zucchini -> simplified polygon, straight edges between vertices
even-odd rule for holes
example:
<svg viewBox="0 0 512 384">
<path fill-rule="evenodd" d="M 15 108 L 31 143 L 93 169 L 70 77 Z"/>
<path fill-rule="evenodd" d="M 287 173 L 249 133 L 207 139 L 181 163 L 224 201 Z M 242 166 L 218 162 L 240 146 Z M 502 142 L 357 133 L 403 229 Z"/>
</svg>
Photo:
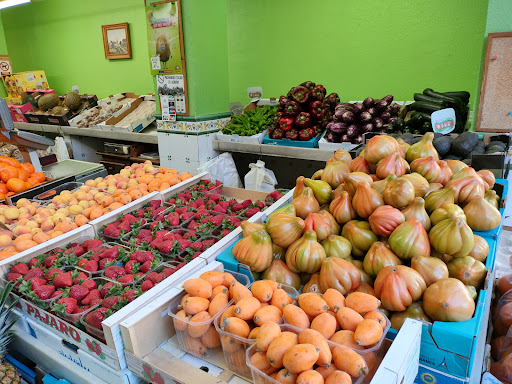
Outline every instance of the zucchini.
<svg viewBox="0 0 512 384">
<path fill-rule="evenodd" d="M 432 103 L 424 101 L 417 101 L 409 105 L 411 110 L 413 110 L 430 114 L 435 111 L 441 110 L 441 109 L 445 108 L 444 106 L 440 106 L 437 104 Z"/>
<path fill-rule="evenodd" d="M 464 107 L 463 101 L 460 98 L 447 96 L 440 93 L 438 93 L 429 88 L 426 88 L 423 92 L 424 95 L 439 99 L 440 100 L 444 101 L 455 109 L 460 110 Z"/>
<path fill-rule="evenodd" d="M 421 126 L 421 130 L 423 134 L 424 134 L 428 132 L 432 131 L 432 127 L 431 122 L 424 122 Z"/>
<path fill-rule="evenodd" d="M 452 92 L 445 92 L 441 94 L 452 97 L 457 97 L 467 104 L 468 102 L 469 104 L 470 94 L 470 93 L 466 91 L 456 91 Z"/>
<path fill-rule="evenodd" d="M 426 101 L 426 102 L 438 104 L 443 107 L 447 107 L 445 106 L 448 105 L 445 101 L 419 93 L 415 93 L 414 96 L 414 100 L 417 101 Z"/>
<path fill-rule="evenodd" d="M 430 114 L 418 111 L 414 111 L 413 113 L 412 111 L 411 117 L 412 119 L 425 120 L 430 122 L 431 120 L 431 116 Z"/>
</svg>

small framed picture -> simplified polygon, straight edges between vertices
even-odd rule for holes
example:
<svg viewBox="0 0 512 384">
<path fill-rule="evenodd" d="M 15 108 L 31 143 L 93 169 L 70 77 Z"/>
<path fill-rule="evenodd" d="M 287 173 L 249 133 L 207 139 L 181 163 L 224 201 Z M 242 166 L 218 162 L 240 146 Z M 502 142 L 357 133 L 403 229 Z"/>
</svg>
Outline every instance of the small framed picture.
<svg viewBox="0 0 512 384">
<path fill-rule="evenodd" d="M 118 23 L 120 24 L 103 25 L 102 28 L 104 46 L 105 58 L 108 59 L 124 59 L 132 57 L 128 23 Z"/>
</svg>

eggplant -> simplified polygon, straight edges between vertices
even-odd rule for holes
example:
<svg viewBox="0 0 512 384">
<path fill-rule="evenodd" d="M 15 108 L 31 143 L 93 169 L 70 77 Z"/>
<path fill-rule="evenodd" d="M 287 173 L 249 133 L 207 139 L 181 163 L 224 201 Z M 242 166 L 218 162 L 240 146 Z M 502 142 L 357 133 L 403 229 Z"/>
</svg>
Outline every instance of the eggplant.
<svg viewBox="0 0 512 384">
<path fill-rule="evenodd" d="M 362 125 L 361 129 L 363 133 L 373 132 L 375 128 L 373 124 L 371 123 L 366 123 Z"/>
<path fill-rule="evenodd" d="M 352 110 L 354 108 L 354 104 L 348 103 L 341 103 L 336 105 L 335 110 L 342 109 Z"/>
<path fill-rule="evenodd" d="M 366 122 L 370 122 L 372 118 L 372 115 L 367 111 L 365 111 L 361 113 L 359 118 L 361 122 L 366 123 Z"/>
<path fill-rule="evenodd" d="M 400 111 L 401 107 L 400 105 L 395 103 L 390 106 L 392 109 L 392 113 L 390 114 L 394 115 L 392 114 L 398 115 Z"/>
<path fill-rule="evenodd" d="M 347 110 L 345 109 L 336 109 L 335 113 L 334 114 L 334 119 L 338 121 L 342 121 L 342 117 L 345 112 L 347 112 Z"/>
<path fill-rule="evenodd" d="M 352 138 L 360 134 L 360 130 L 358 126 L 354 124 L 351 124 L 347 129 L 347 135 Z"/>
<path fill-rule="evenodd" d="M 332 120 L 331 122 L 330 122 L 326 125 L 326 129 L 327 131 L 331 131 L 331 128 L 334 123 Z"/>
<path fill-rule="evenodd" d="M 326 140 L 329 142 L 339 142 L 339 135 L 333 132 L 327 132 L 325 136 Z"/>
<path fill-rule="evenodd" d="M 367 112 L 370 113 L 370 114 L 372 117 L 376 115 L 377 113 L 377 111 L 375 107 L 371 107 L 367 109 Z"/>
<path fill-rule="evenodd" d="M 353 137 L 352 143 L 355 144 L 362 144 L 364 143 L 364 139 L 363 135 L 359 135 L 354 138 Z"/>
<path fill-rule="evenodd" d="M 355 117 L 354 113 L 350 111 L 345 111 L 347 112 L 343 113 L 341 120 L 346 123 L 348 124 L 352 124 L 354 122 L 355 118 Z"/>
<path fill-rule="evenodd" d="M 391 117 L 390 113 L 388 112 L 383 112 L 380 117 L 381 118 L 383 122 L 388 122 Z"/>
<path fill-rule="evenodd" d="M 349 126 L 345 123 L 341 122 L 333 122 L 333 123 L 330 129 L 332 132 L 339 133 L 344 133 L 347 131 L 348 127 Z"/>
<path fill-rule="evenodd" d="M 393 95 L 386 95 L 388 96 L 384 96 L 381 100 L 382 101 L 386 101 L 386 102 L 388 105 L 391 104 L 394 98 Z"/>
<path fill-rule="evenodd" d="M 388 121 L 389 124 L 393 124 L 399 119 L 396 117 L 390 117 L 390 119 Z"/>
<path fill-rule="evenodd" d="M 381 130 L 383 125 L 383 120 L 381 118 L 377 117 L 372 119 L 372 122 L 375 127 L 376 130 Z"/>
<path fill-rule="evenodd" d="M 350 142 L 351 140 L 351 138 L 346 134 L 342 134 L 340 138 L 340 141 L 343 142 Z"/>
<path fill-rule="evenodd" d="M 375 104 L 375 109 L 376 107 L 377 111 L 384 111 L 388 105 L 388 103 L 384 100 L 382 100 Z"/>
<path fill-rule="evenodd" d="M 363 101 L 363 105 L 365 108 L 369 108 L 373 106 L 374 104 L 375 103 L 373 98 L 369 97 L 367 98 Z"/>
<path fill-rule="evenodd" d="M 359 104 L 359 103 L 354 106 L 353 111 L 355 114 L 359 114 L 364 111 L 365 111 L 366 108 L 365 107 L 363 104 Z"/>
</svg>

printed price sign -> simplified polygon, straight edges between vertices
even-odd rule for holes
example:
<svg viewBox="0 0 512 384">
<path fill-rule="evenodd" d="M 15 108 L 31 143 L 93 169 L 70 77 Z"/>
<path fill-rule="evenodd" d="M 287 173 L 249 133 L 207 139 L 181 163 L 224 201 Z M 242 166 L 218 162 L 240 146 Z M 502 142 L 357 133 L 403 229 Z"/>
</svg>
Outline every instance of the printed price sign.
<svg viewBox="0 0 512 384">
<path fill-rule="evenodd" d="M 164 121 L 170 121 L 175 122 L 176 120 L 176 106 L 175 97 L 171 95 L 161 95 L 160 98 L 161 105 L 162 119 Z"/>
<path fill-rule="evenodd" d="M 157 75 L 157 91 L 160 96 L 161 100 L 163 96 L 173 96 L 173 106 L 176 110 L 175 114 L 187 114 L 187 107 L 185 94 L 184 75 Z"/>
<path fill-rule="evenodd" d="M 247 90 L 248 97 L 252 100 L 262 99 L 262 87 L 249 87 Z"/>
<path fill-rule="evenodd" d="M 452 132 L 455 128 L 456 121 L 455 112 L 453 108 L 447 108 L 440 110 L 436 111 L 431 114 L 431 121 L 432 127 L 434 132 L 440 133 L 444 135 Z"/>
</svg>

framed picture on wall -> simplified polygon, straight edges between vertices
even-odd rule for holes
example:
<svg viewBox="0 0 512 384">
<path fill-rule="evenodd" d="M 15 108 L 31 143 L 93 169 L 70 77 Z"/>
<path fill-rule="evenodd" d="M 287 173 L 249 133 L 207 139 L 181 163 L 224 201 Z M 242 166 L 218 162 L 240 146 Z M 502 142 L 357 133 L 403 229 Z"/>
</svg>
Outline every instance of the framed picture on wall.
<svg viewBox="0 0 512 384">
<path fill-rule="evenodd" d="M 107 59 L 121 59 L 132 58 L 130 39 L 128 23 L 118 23 L 120 24 L 103 25 L 102 28 L 105 57 Z"/>
</svg>

